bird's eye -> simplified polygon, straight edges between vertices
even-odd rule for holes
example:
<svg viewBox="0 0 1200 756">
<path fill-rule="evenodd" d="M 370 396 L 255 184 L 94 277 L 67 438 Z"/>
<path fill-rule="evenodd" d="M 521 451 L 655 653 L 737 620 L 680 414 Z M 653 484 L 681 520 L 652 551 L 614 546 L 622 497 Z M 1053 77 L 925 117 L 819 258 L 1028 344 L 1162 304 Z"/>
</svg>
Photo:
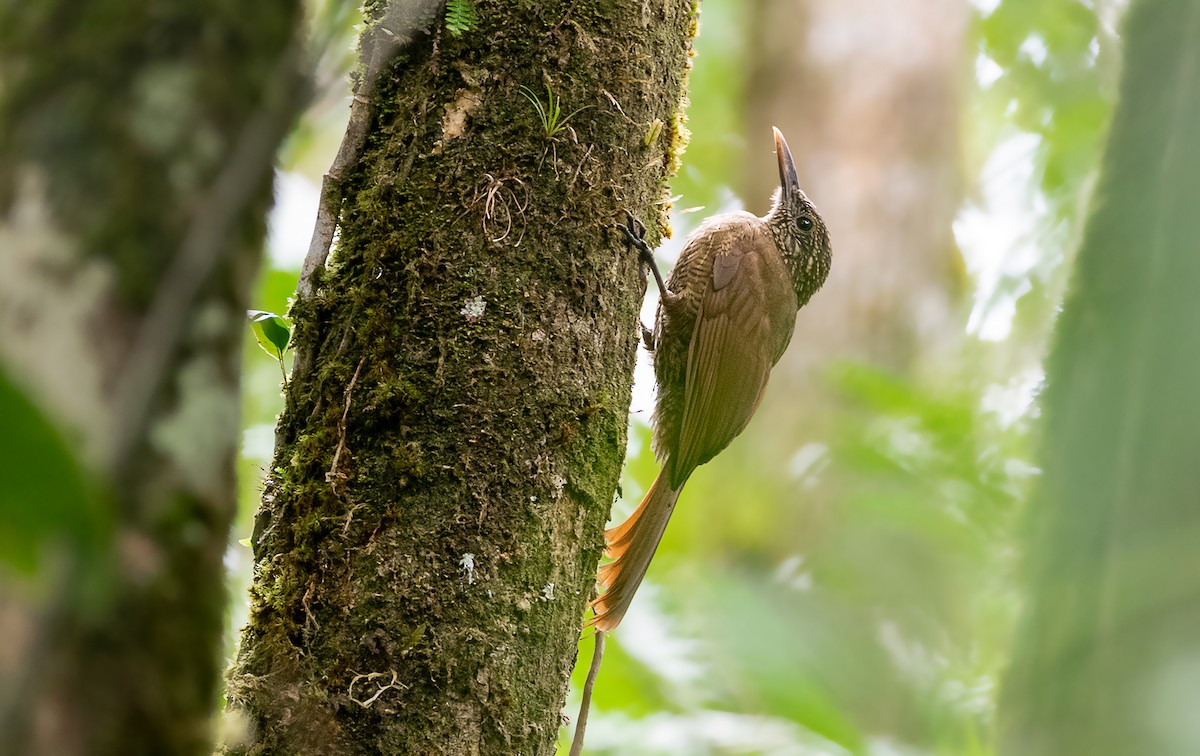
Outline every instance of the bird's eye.
<svg viewBox="0 0 1200 756">
<path fill-rule="evenodd" d="M 797 222 L 798 227 L 803 231 L 810 231 L 813 227 L 813 222 L 810 217 L 805 215 L 800 217 Z"/>
</svg>

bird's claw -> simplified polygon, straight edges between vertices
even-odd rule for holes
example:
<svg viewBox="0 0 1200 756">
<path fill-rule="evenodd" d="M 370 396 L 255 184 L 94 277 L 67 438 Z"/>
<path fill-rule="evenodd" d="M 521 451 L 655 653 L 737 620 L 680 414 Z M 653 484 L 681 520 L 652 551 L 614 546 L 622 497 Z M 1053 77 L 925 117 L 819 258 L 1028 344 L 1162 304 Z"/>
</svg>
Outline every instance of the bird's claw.
<svg viewBox="0 0 1200 756">
<path fill-rule="evenodd" d="M 625 208 L 626 224 L 614 224 L 623 234 L 628 245 L 637 249 L 642 263 L 651 270 L 665 302 L 669 304 L 677 297 L 672 292 L 668 291 L 655 261 L 653 251 L 645 241 L 646 226 L 629 210 Z M 643 286 L 645 282 L 645 267 L 639 266 L 639 272 Z"/>
<path fill-rule="evenodd" d="M 631 243 L 636 244 L 643 241 L 646 229 L 644 223 L 639 219 L 629 210 L 625 208 L 626 222 L 624 226 L 617 224 L 622 231 Z"/>
<path fill-rule="evenodd" d="M 645 241 L 646 227 L 642 221 L 634 216 L 630 210 L 625 209 L 626 220 L 625 224 L 614 224 L 615 228 L 621 231 L 625 238 L 627 244 L 637 249 L 645 262 L 653 262 L 653 252 Z"/>
</svg>

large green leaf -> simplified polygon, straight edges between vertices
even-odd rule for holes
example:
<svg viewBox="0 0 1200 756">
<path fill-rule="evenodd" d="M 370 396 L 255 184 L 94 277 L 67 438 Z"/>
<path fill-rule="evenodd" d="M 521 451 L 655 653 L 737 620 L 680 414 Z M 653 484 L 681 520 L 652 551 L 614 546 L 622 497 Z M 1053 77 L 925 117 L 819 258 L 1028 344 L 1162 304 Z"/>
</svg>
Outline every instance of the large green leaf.
<svg viewBox="0 0 1200 756">
<path fill-rule="evenodd" d="M 102 531 L 101 517 L 88 490 L 82 470 L 64 439 L 38 408 L 0 370 L 0 530 L 0 562 L 21 571 L 32 572 L 47 549 L 57 546 L 77 548 L 93 544 Z"/>
</svg>

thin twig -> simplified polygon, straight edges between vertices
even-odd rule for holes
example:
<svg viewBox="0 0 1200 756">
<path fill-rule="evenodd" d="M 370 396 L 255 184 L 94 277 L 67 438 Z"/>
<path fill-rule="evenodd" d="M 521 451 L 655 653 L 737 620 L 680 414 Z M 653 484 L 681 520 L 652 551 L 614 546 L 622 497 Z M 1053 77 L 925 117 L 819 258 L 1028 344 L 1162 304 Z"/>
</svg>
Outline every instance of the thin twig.
<svg viewBox="0 0 1200 756">
<path fill-rule="evenodd" d="M 328 256 L 336 229 L 343 195 L 343 182 L 346 173 L 358 160 L 367 135 L 370 119 L 371 104 L 368 97 L 356 92 L 352 99 L 347 128 L 329 171 L 323 177 L 319 207 L 309 247 L 302 266 L 297 286 L 297 294 L 302 298 L 308 298 L 312 291 L 312 278 L 318 270 L 323 269 Z"/>
<path fill-rule="evenodd" d="M 334 493 L 337 493 L 337 481 L 340 474 L 337 469 L 340 457 L 345 448 L 346 424 L 352 400 L 352 393 L 358 379 L 361 369 L 367 358 L 365 354 L 359 361 L 355 371 L 345 391 L 344 411 L 338 425 L 339 433 L 338 443 L 334 453 L 330 469 L 326 474 L 326 479 Z"/>
<path fill-rule="evenodd" d="M 568 756 L 579 756 L 582 752 L 594 684 L 600 667 L 603 655 L 605 642 L 605 632 L 597 629 L 595 636 L 593 656 L 584 686 L 572 744 Z"/>
<path fill-rule="evenodd" d="M 313 232 L 297 283 L 297 300 L 307 300 L 312 294 L 314 276 L 325 267 L 339 222 L 344 194 L 344 182 L 348 173 L 359 161 L 366 141 L 372 114 L 372 99 L 384 67 L 413 39 L 417 32 L 431 23 L 440 4 L 437 0 L 419 0 L 412 2 L 393 0 L 364 34 L 360 43 L 360 77 L 353 93 L 346 131 L 329 170 L 323 177 L 319 204 Z M 307 373 L 313 358 L 313 347 L 302 344 L 295 350 L 292 375 L 294 381 Z"/>
<path fill-rule="evenodd" d="M 346 173 L 359 159 L 370 126 L 371 101 L 384 66 L 410 42 L 417 31 L 430 22 L 438 4 L 431 0 L 421 0 L 415 3 L 391 2 L 377 21 L 369 27 L 360 44 L 360 78 L 354 89 L 346 131 L 330 168 L 323 178 L 319 209 L 314 230 L 298 281 L 297 292 L 302 299 L 311 295 L 312 276 L 323 267 L 328 256 L 340 213 L 340 207 L 343 196 L 342 186 Z"/>
</svg>

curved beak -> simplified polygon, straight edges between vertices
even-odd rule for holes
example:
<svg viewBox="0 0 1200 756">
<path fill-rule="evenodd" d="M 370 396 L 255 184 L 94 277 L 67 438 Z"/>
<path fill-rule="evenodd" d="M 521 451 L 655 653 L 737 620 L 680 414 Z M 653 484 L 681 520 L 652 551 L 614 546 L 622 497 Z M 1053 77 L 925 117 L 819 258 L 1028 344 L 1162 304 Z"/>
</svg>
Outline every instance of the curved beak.
<svg viewBox="0 0 1200 756">
<path fill-rule="evenodd" d="M 781 131 L 777 128 L 773 127 L 783 201 L 789 202 L 796 196 L 800 194 L 800 188 L 797 173 L 789 147 Z"/>
</svg>

